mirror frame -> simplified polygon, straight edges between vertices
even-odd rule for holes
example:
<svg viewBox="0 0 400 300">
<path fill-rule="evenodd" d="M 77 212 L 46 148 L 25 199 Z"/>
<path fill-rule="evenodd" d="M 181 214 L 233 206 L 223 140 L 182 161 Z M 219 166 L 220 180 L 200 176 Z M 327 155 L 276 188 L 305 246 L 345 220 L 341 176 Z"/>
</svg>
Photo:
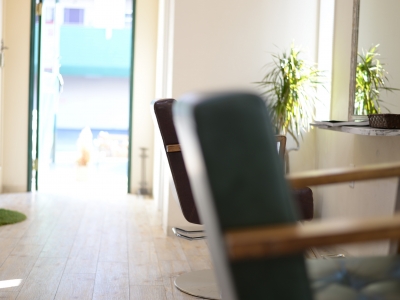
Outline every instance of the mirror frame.
<svg viewBox="0 0 400 300">
<path fill-rule="evenodd" d="M 355 95 L 356 77 L 356 73 L 358 53 L 358 47 L 359 25 L 360 1 L 361 0 L 353 0 L 353 12 L 352 35 L 351 47 L 350 80 L 349 96 L 348 119 L 351 120 L 365 120 L 369 118 L 365 115 L 354 115 Z"/>
</svg>

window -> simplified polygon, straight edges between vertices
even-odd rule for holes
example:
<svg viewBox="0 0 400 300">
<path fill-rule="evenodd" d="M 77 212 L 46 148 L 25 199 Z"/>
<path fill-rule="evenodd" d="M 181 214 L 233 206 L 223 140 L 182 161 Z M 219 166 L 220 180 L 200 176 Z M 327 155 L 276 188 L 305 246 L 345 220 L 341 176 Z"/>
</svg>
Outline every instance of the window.
<svg viewBox="0 0 400 300">
<path fill-rule="evenodd" d="M 132 13 L 132 11 L 128 12 L 126 12 L 125 15 L 125 27 L 129 27 L 129 29 L 132 25 L 133 18 Z"/>
<path fill-rule="evenodd" d="M 75 25 L 83 25 L 84 23 L 84 9 L 76 8 L 64 8 L 64 24 Z"/>
<path fill-rule="evenodd" d="M 55 12 L 53 7 L 47 7 L 46 10 L 45 16 L 45 20 L 46 24 L 53 24 L 54 22 Z"/>
</svg>

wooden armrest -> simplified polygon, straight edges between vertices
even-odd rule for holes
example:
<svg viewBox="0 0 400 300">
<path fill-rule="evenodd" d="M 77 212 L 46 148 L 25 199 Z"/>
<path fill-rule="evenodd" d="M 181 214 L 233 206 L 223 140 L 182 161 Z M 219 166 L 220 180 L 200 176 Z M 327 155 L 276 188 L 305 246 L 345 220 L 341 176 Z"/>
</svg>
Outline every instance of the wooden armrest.
<svg viewBox="0 0 400 300">
<path fill-rule="evenodd" d="M 388 217 L 379 217 L 357 220 L 343 220 L 315 221 L 303 225 L 299 224 L 294 225 L 272 226 L 257 228 L 237 230 L 228 230 L 224 235 L 228 250 L 230 259 L 235 260 L 240 260 L 285 255 L 293 253 L 298 253 L 310 247 L 348 243 L 374 241 L 372 240 L 400 239 L 400 214 Z"/>
<path fill-rule="evenodd" d="M 392 177 L 400 177 L 400 163 L 388 163 L 384 164 L 380 164 L 363 166 L 355 168 L 342 168 L 310 171 L 294 174 L 287 175 L 287 179 L 293 188 L 299 188 L 309 186 L 321 185 L 328 184 L 348 182 Z"/>
</svg>

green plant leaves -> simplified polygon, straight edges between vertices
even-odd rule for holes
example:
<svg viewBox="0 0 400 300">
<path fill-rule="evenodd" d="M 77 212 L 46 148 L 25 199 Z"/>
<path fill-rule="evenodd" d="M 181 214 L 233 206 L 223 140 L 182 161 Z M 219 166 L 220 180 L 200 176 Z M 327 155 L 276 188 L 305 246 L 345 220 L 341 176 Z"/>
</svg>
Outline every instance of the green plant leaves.
<svg viewBox="0 0 400 300">
<path fill-rule="evenodd" d="M 323 86 L 323 80 L 325 77 L 322 72 L 313 65 L 300 58 L 301 54 L 300 50 L 292 44 L 289 53 L 284 52 L 280 55 L 273 55 L 274 59 L 271 70 L 267 73 L 261 81 L 257 83 L 260 87 L 264 89 L 263 95 L 267 95 L 267 104 L 270 110 L 272 120 L 278 133 L 284 134 L 288 133 L 293 136 L 298 145 L 298 137 L 302 135 L 302 132 L 309 130 L 309 123 L 313 120 L 315 103 L 318 99 L 317 94 L 318 87 Z"/>
<path fill-rule="evenodd" d="M 355 96 L 354 113 L 358 115 L 376 114 L 381 112 L 381 106 L 388 110 L 385 106 L 381 105 L 382 100 L 380 98 L 381 94 L 380 91 L 384 90 L 392 92 L 400 89 L 388 87 L 384 84 L 389 81 L 386 70 L 384 69 L 384 65 L 378 58 L 378 51 L 379 43 L 378 45 L 371 47 L 366 53 L 358 54 L 358 61 L 356 71 Z"/>
</svg>

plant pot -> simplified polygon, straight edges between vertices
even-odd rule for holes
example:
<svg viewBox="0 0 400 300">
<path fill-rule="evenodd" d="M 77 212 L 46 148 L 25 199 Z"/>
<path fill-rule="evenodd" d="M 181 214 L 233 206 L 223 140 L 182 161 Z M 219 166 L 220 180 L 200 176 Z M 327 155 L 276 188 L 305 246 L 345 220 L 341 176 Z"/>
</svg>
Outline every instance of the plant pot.
<svg viewBox="0 0 400 300">
<path fill-rule="evenodd" d="M 368 115 L 370 127 L 376 128 L 387 129 L 400 129 L 400 114 L 370 114 L 372 115 Z"/>
</svg>

